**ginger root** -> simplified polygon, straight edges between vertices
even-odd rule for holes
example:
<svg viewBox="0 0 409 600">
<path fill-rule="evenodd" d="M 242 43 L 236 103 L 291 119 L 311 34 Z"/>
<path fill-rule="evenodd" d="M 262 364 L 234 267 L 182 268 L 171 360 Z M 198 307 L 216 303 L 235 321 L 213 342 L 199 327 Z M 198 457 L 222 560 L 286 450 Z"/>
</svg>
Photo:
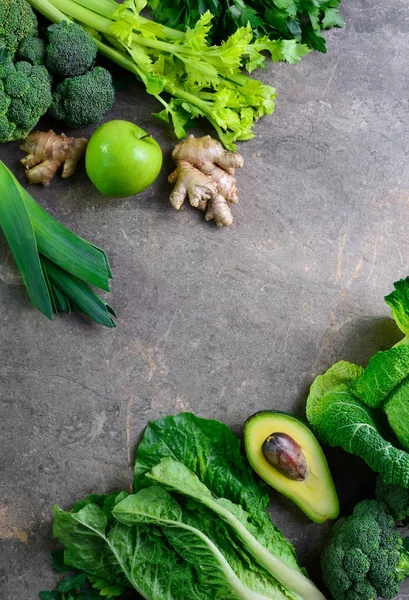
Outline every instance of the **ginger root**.
<svg viewBox="0 0 409 600">
<path fill-rule="evenodd" d="M 205 220 L 214 220 L 218 227 L 226 227 L 232 224 L 233 219 L 229 205 L 229 203 L 238 203 L 238 192 L 234 175 L 235 169 L 243 167 L 243 159 L 241 155 L 225 150 L 221 143 L 208 136 L 196 138 L 191 134 L 187 139 L 175 146 L 172 156 L 178 166 L 168 177 L 169 182 L 175 185 L 169 200 L 175 209 L 179 210 L 188 196 L 191 205 L 206 212 Z"/>
<path fill-rule="evenodd" d="M 63 134 L 58 135 L 52 130 L 46 132 L 34 131 L 21 144 L 20 149 L 29 154 L 20 161 L 26 169 L 26 176 L 29 183 L 40 183 L 47 187 L 58 170 L 63 165 L 62 178 L 68 178 L 74 174 L 78 162 L 84 154 L 87 146 L 88 140 L 85 138 L 78 138 L 68 137 Z"/>
</svg>

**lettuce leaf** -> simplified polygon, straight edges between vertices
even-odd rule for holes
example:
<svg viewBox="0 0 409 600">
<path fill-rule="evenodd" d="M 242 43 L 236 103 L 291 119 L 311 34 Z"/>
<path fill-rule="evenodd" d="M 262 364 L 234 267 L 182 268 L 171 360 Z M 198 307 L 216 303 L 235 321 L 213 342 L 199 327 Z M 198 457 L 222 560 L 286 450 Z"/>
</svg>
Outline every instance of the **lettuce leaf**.
<svg viewBox="0 0 409 600">
<path fill-rule="evenodd" d="M 197 515 L 195 511 L 183 510 L 181 505 L 167 492 L 161 487 L 153 485 L 125 498 L 114 509 L 113 514 L 119 522 L 131 526 L 138 524 L 150 524 L 158 526 L 163 530 L 169 543 L 183 559 L 192 565 L 196 570 L 201 590 L 205 591 L 209 599 L 218 598 L 233 600 L 266 600 L 270 598 L 285 600 L 285 593 L 280 591 L 274 581 L 269 585 L 268 579 L 256 571 L 252 572 L 250 565 L 246 564 L 231 552 L 227 552 L 233 566 L 225 556 L 226 538 L 220 540 L 220 545 L 215 544 L 207 533 L 214 522 L 204 518 L 203 514 Z M 242 577 L 250 586 L 244 585 Z M 263 593 L 258 593 L 261 588 Z"/>
<path fill-rule="evenodd" d="M 54 535 L 64 546 L 64 563 L 86 573 L 93 582 L 103 581 L 106 588 L 110 585 L 133 587 L 143 598 L 155 600 L 203 600 L 208 597 L 198 591 L 193 571 L 189 565 L 181 561 L 174 551 L 170 549 L 160 530 L 154 527 L 144 526 L 130 527 L 118 522 L 110 526 L 106 515 L 101 507 L 93 503 L 88 503 L 77 512 L 65 512 L 58 507 L 54 508 Z"/>
<path fill-rule="evenodd" d="M 203 419 L 191 413 L 181 413 L 158 419 L 149 423 L 137 450 L 135 465 L 134 492 L 153 483 L 147 476 L 150 470 L 161 462 L 163 458 L 170 457 L 181 463 L 196 475 L 199 481 L 206 486 L 213 497 L 226 499 L 241 507 L 248 513 L 248 520 L 255 529 L 259 541 L 272 552 L 278 555 L 284 563 L 293 569 L 298 568 L 294 547 L 274 525 L 265 510 L 269 503 L 268 488 L 264 482 L 256 480 L 256 476 L 247 459 L 243 454 L 240 440 L 235 436 L 227 425 L 214 420 Z"/>
<path fill-rule="evenodd" d="M 167 456 L 146 476 L 151 480 L 167 489 L 189 497 L 199 502 L 217 515 L 230 526 L 249 555 L 254 559 L 255 563 L 261 566 L 283 586 L 283 591 L 288 590 L 296 597 L 298 595 L 305 598 L 309 596 L 318 598 L 320 594 L 314 584 L 302 573 L 293 556 L 288 554 L 288 542 L 277 529 L 274 540 L 263 540 L 268 543 L 264 545 L 258 540 L 259 532 L 249 521 L 249 514 L 240 506 L 235 504 L 224 498 L 216 499 L 207 488 L 189 468 Z M 288 565 L 288 558 L 293 559 L 293 564 Z M 280 559 L 283 553 L 284 560 Z"/>
<path fill-rule="evenodd" d="M 203 419 L 191 413 L 181 413 L 177 415 L 167 416 L 151 422 L 147 425 L 142 439 L 138 447 L 135 464 L 134 492 L 151 483 L 145 479 L 145 474 L 149 471 L 165 457 L 169 456 L 181 462 L 197 475 L 200 480 L 207 486 L 214 496 L 227 498 L 243 507 L 251 513 L 264 510 L 269 505 L 268 488 L 266 484 L 256 481 L 255 473 L 242 453 L 241 442 L 231 431 L 227 425 L 214 420 Z"/>
</svg>

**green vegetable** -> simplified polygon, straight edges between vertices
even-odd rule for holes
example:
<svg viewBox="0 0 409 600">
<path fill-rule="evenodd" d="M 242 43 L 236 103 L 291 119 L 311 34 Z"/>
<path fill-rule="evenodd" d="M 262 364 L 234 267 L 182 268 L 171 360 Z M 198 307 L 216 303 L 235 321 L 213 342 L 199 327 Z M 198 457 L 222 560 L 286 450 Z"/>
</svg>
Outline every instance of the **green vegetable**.
<svg viewBox="0 0 409 600">
<path fill-rule="evenodd" d="M 249 514 L 238 505 L 223 498 L 216 499 L 208 489 L 193 472 L 184 465 L 170 457 L 166 457 L 146 475 L 150 480 L 166 489 L 188 497 L 197 501 L 213 512 L 230 526 L 254 560 L 269 573 L 287 590 L 303 598 L 318 598 L 320 594 L 312 582 L 303 575 L 297 564 L 288 567 L 279 557 L 280 548 L 276 541 L 272 546 L 271 552 L 258 539 L 260 531 L 249 522 Z M 115 508 L 113 514 L 118 518 L 118 513 L 124 505 L 128 506 L 132 501 L 130 496 Z"/>
<path fill-rule="evenodd" d="M 181 29 L 194 26 L 201 14 L 208 10 L 215 15 L 214 38 L 219 41 L 225 39 L 237 29 L 250 23 L 256 37 L 268 35 L 270 39 L 278 39 L 297 40 L 320 52 L 326 52 L 326 45 L 325 40 L 319 32 L 323 29 L 328 29 L 335 26 L 342 27 L 344 22 L 339 12 L 340 0 L 276 0 L 272 2 L 268 0 L 175 0 L 170 3 L 166 0 L 149 0 L 148 4 L 152 8 L 154 19 L 170 27 Z"/>
<path fill-rule="evenodd" d="M 38 26 L 36 17 L 29 3 L 25 0 L 0 0 L 0 45 L 6 46 L 14 57 L 20 43 L 26 38 L 36 35 Z"/>
<path fill-rule="evenodd" d="M 324 581 L 335 600 L 371 600 L 377 597 L 393 598 L 399 594 L 399 585 L 409 574 L 409 552 L 405 549 L 404 541 L 394 526 L 394 521 L 385 504 L 377 500 L 366 500 L 357 504 L 351 517 L 341 519 L 336 523 L 330 540 L 322 555 L 321 562 Z"/>
<path fill-rule="evenodd" d="M 95 61 L 97 54 L 97 46 L 95 40 L 79 25 L 64 21 L 58 24 L 48 27 L 49 37 L 49 41 L 46 51 L 46 66 L 50 72 L 62 78 L 70 78 L 82 75 L 92 67 Z"/>
<path fill-rule="evenodd" d="M 376 483 L 376 499 L 386 504 L 389 511 L 396 521 L 402 521 L 409 517 L 409 489 L 394 485 L 386 485 L 378 475 Z"/>
<path fill-rule="evenodd" d="M 82 239 L 67 229 L 41 208 L 0 160 L 0 226 L 9 245 L 33 305 L 51 320 L 53 313 L 79 311 L 87 315 L 96 322 L 109 327 L 116 326 L 113 320 L 114 310 L 92 291 L 88 284 L 97 286 L 109 292 L 109 280 L 112 276 L 107 257 L 103 251 Z"/>
<path fill-rule="evenodd" d="M 345 361 L 341 361 L 332 366 L 325 374 L 317 377 L 311 387 L 307 402 L 307 418 L 314 432 L 322 443 L 332 446 L 340 446 L 347 452 L 360 457 L 376 472 L 380 473 L 384 482 L 388 484 L 409 487 L 409 454 L 394 447 L 382 437 L 378 429 L 373 411 L 352 395 L 352 388 L 362 374 L 363 368 Z"/>
<path fill-rule="evenodd" d="M 160 526 L 168 542 L 185 561 L 196 568 L 200 587 L 209 598 L 222 598 L 226 597 L 243 600 L 267 600 L 270 595 L 263 595 L 263 591 L 270 592 L 266 579 L 255 577 L 251 578 L 253 585 L 248 587 L 243 583 L 241 577 L 245 580 L 249 577 L 242 573 L 247 571 L 246 567 L 238 561 L 234 561 L 235 571 L 216 544 L 202 530 L 203 524 L 199 522 L 200 529 L 193 524 L 189 518 L 189 513 L 185 514 L 182 508 L 173 497 L 160 487 L 152 486 L 126 498 L 116 505 L 113 511 L 113 516 L 120 522 L 129 526 L 141 524 L 148 524 Z M 286 595 L 282 594 L 283 600 Z"/>
<path fill-rule="evenodd" d="M 268 486 L 263 482 L 257 481 L 253 470 L 243 455 L 240 441 L 225 424 L 215 420 L 201 418 L 191 413 L 178 413 L 149 422 L 137 450 L 133 488 L 135 492 L 145 485 L 151 485 L 150 481 L 145 479 L 145 475 L 164 458 L 169 456 L 182 463 L 197 475 L 216 497 L 225 497 L 238 504 L 252 515 L 252 520 L 264 523 L 265 519 L 260 519 L 261 514 L 267 516 L 263 511 L 269 505 Z M 291 555 L 294 559 L 294 549 L 289 544 Z"/>
<path fill-rule="evenodd" d="M 391 306 L 393 315 L 399 327 L 406 336 L 397 345 L 389 350 L 377 353 L 370 359 L 367 367 L 352 389 L 353 393 L 368 406 L 381 409 L 385 412 L 390 426 L 404 448 L 409 451 L 409 347 L 407 338 L 409 317 L 409 278 L 394 283 L 395 291 L 385 298 L 386 302 Z"/>
<path fill-rule="evenodd" d="M 9 51 L 1 47 L 0 52 L 0 142 L 5 142 L 26 137 L 45 113 L 51 104 L 52 99 L 50 77 L 45 67 L 34 65 L 24 61 L 13 63 Z"/>
<path fill-rule="evenodd" d="M 393 317 L 400 330 L 403 332 L 405 336 L 409 336 L 409 277 L 407 277 L 394 283 L 395 290 L 385 297 L 385 301 L 391 308 Z M 400 343 L 408 343 L 409 339 L 405 339 Z"/>
<path fill-rule="evenodd" d="M 21 61 L 26 61 L 33 65 L 43 65 L 45 58 L 45 44 L 44 40 L 38 37 L 32 36 L 24 39 L 19 46 L 17 54 L 17 59 Z"/>
<path fill-rule="evenodd" d="M 87 580 L 105 596 L 119 596 L 125 588 L 132 588 L 148 600 L 212 600 L 224 598 L 234 600 L 298 600 L 302 599 L 323 600 L 323 596 L 298 566 L 293 547 L 272 524 L 262 507 L 268 502 L 264 484 L 256 483 L 254 474 L 241 452 L 240 442 L 225 425 L 186 413 L 161 419 L 149 424 L 139 448 L 135 482 L 135 494 L 129 495 L 125 492 L 104 497 L 93 495 L 77 503 L 69 513 L 55 506 L 54 535 L 64 546 L 63 567 L 57 559 L 57 569 L 73 568 L 86 575 Z M 143 456 L 156 464 L 151 470 Z M 193 473 L 185 462 L 196 469 L 197 475 Z M 243 502 L 236 503 L 232 499 L 242 498 Z M 176 456 L 186 458 L 183 463 Z M 244 502 L 252 512 L 244 509 Z"/>
<path fill-rule="evenodd" d="M 211 27 L 212 14 L 204 13 L 193 29 L 185 33 L 165 27 L 140 16 L 140 12 L 147 2 L 143 0 L 128 0 L 120 5 L 114 0 L 30 0 L 31 5 L 50 20 L 58 22 L 72 18 L 87 28 L 91 28 L 103 36 L 103 41 L 96 40 L 99 51 L 107 57 L 136 75 L 144 84 L 148 92 L 157 98 L 164 108 L 157 116 L 164 121 L 172 120 L 177 137 L 184 137 L 191 118 L 204 117 L 211 122 L 225 146 L 234 150 L 236 140 L 247 140 L 254 136 L 252 128 L 257 119 L 274 111 L 275 90 L 241 73 L 241 67 L 245 66 L 250 72 L 265 62 L 264 49 L 271 53 L 273 60 L 287 59 L 294 63 L 310 50 L 292 40 L 278 41 L 262 37 L 252 42 L 253 33 L 250 26 L 239 28 L 222 46 L 209 46 L 207 37 Z M 163 93 L 170 95 L 170 99 L 164 99 Z"/>
<path fill-rule="evenodd" d="M 113 106 L 115 99 L 115 91 L 113 87 L 111 74 L 104 68 L 100 67 L 95 67 L 90 71 L 77 77 L 67 78 L 57 85 L 53 93 L 53 100 L 49 110 L 49 114 L 56 119 L 64 121 L 67 126 L 73 128 L 80 128 L 100 121 L 107 111 Z"/>
</svg>

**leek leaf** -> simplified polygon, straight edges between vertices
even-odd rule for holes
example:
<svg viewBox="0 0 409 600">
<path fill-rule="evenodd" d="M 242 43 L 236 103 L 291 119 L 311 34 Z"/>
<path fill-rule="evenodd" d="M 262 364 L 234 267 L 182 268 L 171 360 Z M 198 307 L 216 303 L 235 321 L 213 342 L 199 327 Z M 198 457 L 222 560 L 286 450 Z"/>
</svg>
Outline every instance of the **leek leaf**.
<svg viewBox="0 0 409 600">
<path fill-rule="evenodd" d="M 117 314 L 88 285 L 94 285 L 109 292 L 109 279 L 113 278 L 108 259 L 104 251 L 76 235 L 61 224 L 39 205 L 21 185 L 7 167 L 0 160 L 0 227 L 4 233 L 33 305 L 51 319 L 54 313 L 79 311 L 87 315 L 96 322 L 111 328 L 116 326 L 113 319 Z"/>
<path fill-rule="evenodd" d="M 0 225 L 7 241 L 33 305 L 51 320 L 53 313 L 52 303 L 38 253 L 36 240 L 31 222 L 22 196 L 14 178 L 5 165 L 0 160 Z"/>
<path fill-rule="evenodd" d="M 88 285 L 83 281 L 69 274 L 47 259 L 42 257 L 43 265 L 50 279 L 61 291 L 69 300 L 73 300 L 82 312 L 87 315 L 95 322 L 111 328 L 116 326 L 111 316 L 112 309 L 108 310 L 107 305 L 98 295 L 94 293 Z"/>
<path fill-rule="evenodd" d="M 35 202 L 25 189 L 20 186 L 26 207 L 32 223 L 36 237 L 39 252 L 57 264 L 66 271 L 79 278 L 106 291 L 110 291 L 108 278 L 112 276 L 107 257 L 103 251 L 75 234 L 60 223 L 45 210 Z"/>
</svg>

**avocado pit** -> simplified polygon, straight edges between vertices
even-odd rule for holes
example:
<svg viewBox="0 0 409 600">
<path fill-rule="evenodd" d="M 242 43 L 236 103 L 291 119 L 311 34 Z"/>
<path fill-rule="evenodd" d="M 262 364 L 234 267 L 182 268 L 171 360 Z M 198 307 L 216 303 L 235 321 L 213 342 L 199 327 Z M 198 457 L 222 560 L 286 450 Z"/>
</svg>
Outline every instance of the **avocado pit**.
<svg viewBox="0 0 409 600">
<path fill-rule="evenodd" d="M 297 481 L 304 481 L 307 475 L 308 471 L 306 460 L 301 447 L 292 437 L 285 433 L 281 432 L 273 432 L 263 441 L 262 450 L 264 456 L 270 465 L 283 475 L 289 479 Z"/>
</svg>

